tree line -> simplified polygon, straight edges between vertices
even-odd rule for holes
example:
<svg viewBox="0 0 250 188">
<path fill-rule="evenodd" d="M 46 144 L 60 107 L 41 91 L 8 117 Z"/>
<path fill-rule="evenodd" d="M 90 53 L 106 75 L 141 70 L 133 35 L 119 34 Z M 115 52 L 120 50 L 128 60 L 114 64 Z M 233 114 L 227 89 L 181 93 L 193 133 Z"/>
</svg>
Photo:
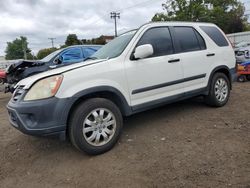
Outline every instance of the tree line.
<svg viewBox="0 0 250 188">
<path fill-rule="evenodd" d="M 245 14 L 245 7 L 243 3 L 238 0 L 169 0 L 162 4 L 163 11 L 165 12 L 157 13 L 153 16 L 152 21 L 190 21 L 209 22 L 213 23 L 219 26 L 226 34 L 239 32 L 246 31 L 250 30 L 250 26 L 247 19 L 249 18 Z"/>
<path fill-rule="evenodd" d="M 21 38 L 17 38 L 11 42 L 7 42 L 7 46 L 5 52 L 6 53 L 5 58 L 6 60 L 21 59 L 29 59 L 27 60 L 36 59 L 41 59 L 45 57 L 51 53 L 61 48 L 64 48 L 68 46 L 86 44 L 95 44 L 104 45 L 106 42 L 104 35 L 97 38 L 89 39 L 78 39 L 77 35 L 75 34 L 69 34 L 66 39 L 64 44 L 62 45 L 58 48 L 48 48 L 42 49 L 38 51 L 37 55 L 31 54 L 31 50 L 28 46 L 28 41 L 27 37 L 21 36 L 19 37 Z"/>
</svg>

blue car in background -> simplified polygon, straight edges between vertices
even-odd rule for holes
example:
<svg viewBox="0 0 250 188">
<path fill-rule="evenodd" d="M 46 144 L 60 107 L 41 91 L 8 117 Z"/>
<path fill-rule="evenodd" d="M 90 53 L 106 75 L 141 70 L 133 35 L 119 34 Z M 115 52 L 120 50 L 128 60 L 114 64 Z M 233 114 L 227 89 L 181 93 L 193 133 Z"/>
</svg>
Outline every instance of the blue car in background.
<svg viewBox="0 0 250 188">
<path fill-rule="evenodd" d="M 66 65 L 83 61 L 87 58 L 94 54 L 94 53 L 102 47 L 101 45 L 75 45 L 77 46 L 72 46 L 62 49 L 60 49 L 50 54 L 41 60 L 39 61 L 46 62 L 51 65 L 55 65 L 59 66 Z"/>
<path fill-rule="evenodd" d="M 20 60 L 17 62 L 11 64 L 6 70 L 6 83 L 5 92 L 13 92 L 14 90 L 14 85 L 21 80 L 27 77 L 43 72 L 48 70 L 57 68 L 75 63 L 83 62 L 84 63 L 83 61 L 92 55 L 103 46 L 101 45 L 74 45 L 76 46 L 72 46 L 57 50 L 44 58 L 40 60 Z"/>
</svg>

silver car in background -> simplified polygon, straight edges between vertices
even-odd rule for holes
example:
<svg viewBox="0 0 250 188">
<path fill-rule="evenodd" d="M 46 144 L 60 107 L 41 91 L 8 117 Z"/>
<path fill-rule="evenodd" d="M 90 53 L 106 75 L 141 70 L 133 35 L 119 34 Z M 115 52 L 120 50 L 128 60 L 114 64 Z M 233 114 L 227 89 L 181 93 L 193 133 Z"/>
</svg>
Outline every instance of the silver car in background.
<svg viewBox="0 0 250 188">
<path fill-rule="evenodd" d="M 236 46 L 235 44 L 235 50 L 234 48 L 235 52 L 236 60 L 238 64 L 248 61 L 250 61 L 250 42 L 242 42 L 238 43 Z"/>
</svg>

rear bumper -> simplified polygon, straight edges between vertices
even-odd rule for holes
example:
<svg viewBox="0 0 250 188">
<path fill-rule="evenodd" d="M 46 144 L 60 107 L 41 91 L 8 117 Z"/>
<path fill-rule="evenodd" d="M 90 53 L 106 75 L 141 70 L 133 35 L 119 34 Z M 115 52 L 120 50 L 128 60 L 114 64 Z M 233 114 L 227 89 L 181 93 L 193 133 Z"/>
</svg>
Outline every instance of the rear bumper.
<svg viewBox="0 0 250 188">
<path fill-rule="evenodd" d="M 26 102 L 20 101 L 16 101 L 10 100 L 7 107 L 9 115 L 9 120 L 12 126 L 19 130 L 25 134 L 36 136 L 60 136 L 61 139 L 65 139 L 66 126 L 67 122 L 68 106 L 68 99 L 60 99 L 53 97 L 48 99 Z"/>
</svg>

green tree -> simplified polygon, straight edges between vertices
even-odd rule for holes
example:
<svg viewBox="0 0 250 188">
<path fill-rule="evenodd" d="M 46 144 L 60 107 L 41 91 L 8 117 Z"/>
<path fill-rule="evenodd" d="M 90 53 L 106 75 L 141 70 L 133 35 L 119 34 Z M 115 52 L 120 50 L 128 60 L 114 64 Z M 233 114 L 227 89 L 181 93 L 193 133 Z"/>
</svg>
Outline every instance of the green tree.
<svg viewBox="0 0 250 188">
<path fill-rule="evenodd" d="M 44 48 L 46 49 L 42 49 L 38 51 L 37 55 L 37 59 L 41 59 L 45 57 L 53 52 L 57 50 L 57 48 Z"/>
<path fill-rule="evenodd" d="M 37 58 L 34 54 L 30 53 L 27 54 L 27 59 L 30 60 L 36 60 Z"/>
<path fill-rule="evenodd" d="M 81 42 L 83 44 L 93 44 L 102 45 L 106 44 L 106 41 L 104 36 L 102 34 L 101 36 L 97 38 L 87 39 L 82 39 Z"/>
<path fill-rule="evenodd" d="M 81 42 L 78 38 L 76 34 L 69 34 L 66 39 L 65 44 L 67 46 L 77 45 L 81 44 Z"/>
<path fill-rule="evenodd" d="M 158 13 L 153 16 L 152 21 L 194 21 L 211 22 L 216 24 L 226 33 L 240 32 L 245 30 L 247 28 L 247 19 L 244 15 L 245 8 L 243 4 L 237 0 L 226 0 L 228 1 L 222 0 L 168 0 L 166 3 L 162 4 L 162 6 L 165 12 L 163 13 Z"/>
<path fill-rule="evenodd" d="M 6 54 L 5 59 L 9 60 L 18 59 L 27 59 L 27 57 L 31 57 L 30 58 L 33 56 L 29 53 L 32 51 L 28 48 L 28 45 L 27 38 L 23 36 L 20 36 L 20 38 L 16 38 L 15 40 L 11 42 L 7 42 L 7 46 L 5 52 Z"/>
</svg>

